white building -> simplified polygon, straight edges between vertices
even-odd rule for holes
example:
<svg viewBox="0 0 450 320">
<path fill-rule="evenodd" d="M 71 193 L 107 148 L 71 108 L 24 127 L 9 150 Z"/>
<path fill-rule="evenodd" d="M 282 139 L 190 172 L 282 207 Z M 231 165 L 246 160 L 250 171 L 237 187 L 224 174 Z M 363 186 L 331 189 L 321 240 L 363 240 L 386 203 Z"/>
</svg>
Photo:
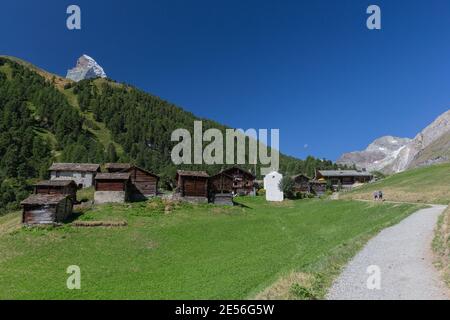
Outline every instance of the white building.
<svg viewBox="0 0 450 320">
<path fill-rule="evenodd" d="M 275 171 L 273 171 L 264 177 L 264 187 L 266 191 L 266 199 L 267 201 L 276 202 L 280 202 L 284 200 L 284 193 L 280 190 L 279 185 L 283 177 L 283 175 Z"/>
<path fill-rule="evenodd" d="M 100 172 L 100 165 L 98 164 L 67 163 L 53 163 L 49 169 L 51 177 L 50 180 L 74 180 L 78 187 L 84 188 L 88 188 L 94 185 L 94 180 L 97 173 Z"/>
</svg>

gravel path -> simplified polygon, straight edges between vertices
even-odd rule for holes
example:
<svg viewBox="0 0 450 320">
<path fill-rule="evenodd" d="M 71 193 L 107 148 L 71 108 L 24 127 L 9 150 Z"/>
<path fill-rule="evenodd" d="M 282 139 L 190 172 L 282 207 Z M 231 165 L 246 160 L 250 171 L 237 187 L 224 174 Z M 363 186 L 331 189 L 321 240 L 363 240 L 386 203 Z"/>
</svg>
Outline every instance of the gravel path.
<svg viewBox="0 0 450 320">
<path fill-rule="evenodd" d="M 382 231 L 367 243 L 361 252 L 357 254 L 334 283 L 327 296 L 331 300 L 345 300 L 349 299 L 360 300 L 436 300 L 449 298 L 448 291 L 441 281 L 438 273 L 432 264 L 431 243 L 438 217 L 446 207 L 436 205 L 430 208 L 419 210 L 398 224 Z M 380 275 L 380 289 L 369 289 L 367 284 L 369 277 L 373 281 L 376 270 Z M 368 273 L 368 266 L 378 266 L 380 269 L 373 269 Z M 378 283 L 371 281 L 372 286 Z"/>
</svg>

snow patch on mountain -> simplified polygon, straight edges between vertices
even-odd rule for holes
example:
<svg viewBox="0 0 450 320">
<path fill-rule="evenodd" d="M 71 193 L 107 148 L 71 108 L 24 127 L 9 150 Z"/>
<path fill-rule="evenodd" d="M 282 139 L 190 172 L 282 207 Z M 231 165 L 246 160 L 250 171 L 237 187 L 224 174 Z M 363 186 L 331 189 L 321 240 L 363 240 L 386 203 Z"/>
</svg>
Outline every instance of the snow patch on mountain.
<svg viewBox="0 0 450 320">
<path fill-rule="evenodd" d="M 72 69 L 68 70 L 66 78 L 70 79 L 77 82 L 85 79 L 98 78 L 98 77 L 102 78 L 106 78 L 107 76 L 102 67 L 91 57 L 85 54 L 83 54 L 77 61 L 76 67 Z"/>
<path fill-rule="evenodd" d="M 413 139 L 392 137 L 388 136 L 377 139 L 363 151 L 359 151 L 343 154 L 336 163 L 350 165 L 354 165 L 359 168 L 364 168 L 370 171 L 381 171 L 387 173 L 394 173 L 399 172 L 422 165 L 438 163 L 448 161 L 450 158 L 441 155 L 444 150 L 438 149 L 448 145 L 450 130 L 450 110 L 440 116 L 422 131 Z"/>
</svg>

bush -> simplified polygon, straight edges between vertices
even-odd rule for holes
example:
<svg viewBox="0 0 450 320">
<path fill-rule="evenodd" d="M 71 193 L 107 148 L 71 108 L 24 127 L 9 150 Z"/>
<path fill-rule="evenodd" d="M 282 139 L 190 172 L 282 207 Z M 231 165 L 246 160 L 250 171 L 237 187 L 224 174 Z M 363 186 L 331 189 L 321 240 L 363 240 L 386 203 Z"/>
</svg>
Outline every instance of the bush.
<svg viewBox="0 0 450 320">
<path fill-rule="evenodd" d="M 294 186 L 295 184 L 293 179 L 289 176 L 284 176 L 280 182 L 279 187 L 282 192 L 283 192 L 285 197 L 289 199 L 295 198 L 294 197 Z"/>
<path fill-rule="evenodd" d="M 260 189 L 257 191 L 257 195 L 260 196 L 265 196 L 266 192 L 266 190 L 264 189 Z"/>
</svg>

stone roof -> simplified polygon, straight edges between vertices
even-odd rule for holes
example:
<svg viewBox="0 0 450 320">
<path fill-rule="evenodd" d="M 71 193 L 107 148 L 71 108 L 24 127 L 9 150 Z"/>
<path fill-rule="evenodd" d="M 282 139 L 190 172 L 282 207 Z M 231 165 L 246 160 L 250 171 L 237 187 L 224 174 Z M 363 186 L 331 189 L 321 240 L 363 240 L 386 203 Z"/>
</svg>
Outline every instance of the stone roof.
<svg viewBox="0 0 450 320">
<path fill-rule="evenodd" d="M 68 186 L 76 183 L 72 180 L 47 180 L 45 181 L 41 181 L 35 184 L 35 186 L 48 186 L 63 187 Z"/>
<path fill-rule="evenodd" d="M 196 177 L 200 177 L 209 178 L 209 174 L 204 171 L 192 171 L 178 170 L 177 173 L 179 176 Z"/>
<path fill-rule="evenodd" d="M 131 168 L 133 166 L 129 163 L 106 163 L 105 166 L 106 169 L 126 170 Z"/>
<path fill-rule="evenodd" d="M 98 173 L 95 178 L 95 180 L 128 180 L 130 177 L 130 173 Z"/>
<path fill-rule="evenodd" d="M 56 194 L 35 194 L 30 196 L 26 199 L 21 202 L 21 205 L 56 205 L 60 203 L 60 202 L 68 197 L 68 195 Z"/>
<path fill-rule="evenodd" d="M 64 171 L 85 172 L 95 172 L 99 170 L 101 165 L 97 164 L 83 163 L 53 163 L 51 167 L 50 166 L 49 171 Z"/>
<path fill-rule="evenodd" d="M 325 177 L 340 177 L 357 176 L 370 177 L 374 175 L 370 174 L 372 173 L 353 170 L 318 170 L 321 175 Z"/>
</svg>

